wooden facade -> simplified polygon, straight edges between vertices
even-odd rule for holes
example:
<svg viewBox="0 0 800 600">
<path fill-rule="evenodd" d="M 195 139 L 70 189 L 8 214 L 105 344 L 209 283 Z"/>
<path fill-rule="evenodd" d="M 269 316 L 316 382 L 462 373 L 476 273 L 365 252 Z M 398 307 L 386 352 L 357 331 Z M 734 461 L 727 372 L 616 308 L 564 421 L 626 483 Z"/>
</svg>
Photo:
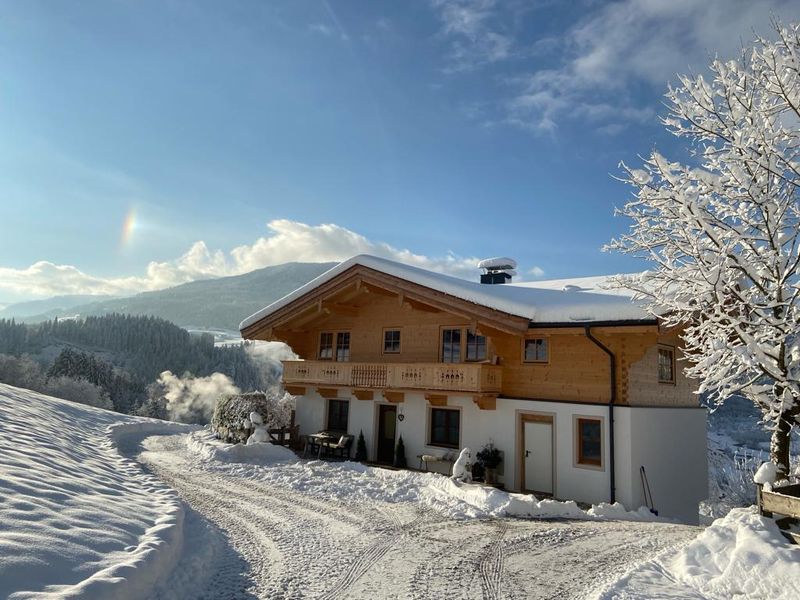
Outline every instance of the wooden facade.
<svg viewBox="0 0 800 600">
<path fill-rule="evenodd" d="M 588 337 L 584 326 L 537 328 L 524 319 L 481 306 L 358 265 L 242 330 L 247 339 L 279 340 L 288 344 L 304 362 L 285 362 L 284 384 L 298 392 L 306 387 L 397 391 L 420 390 L 441 395 L 445 392 L 476 394 L 476 404 L 490 408 L 497 396 L 517 398 L 606 404 L 611 398 L 610 357 Z M 677 364 L 674 383 L 658 382 L 658 344 L 674 349 L 679 358 L 680 341 L 675 333 L 660 331 L 656 324 L 635 324 L 623 326 L 593 326 L 590 333 L 614 354 L 616 361 L 616 403 L 623 405 L 656 405 L 695 406 L 697 401 Z M 463 361 L 456 364 L 442 362 L 442 330 L 453 328 L 473 331 L 486 337 L 486 358 L 480 362 Z M 347 361 L 319 360 L 321 334 L 349 332 L 349 355 Z M 545 361 L 524 362 L 525 339 L 546 339 L 548 352 Z M 385 331 L 400 331 L 399 351 L 384 352 Z"/>
</svg>

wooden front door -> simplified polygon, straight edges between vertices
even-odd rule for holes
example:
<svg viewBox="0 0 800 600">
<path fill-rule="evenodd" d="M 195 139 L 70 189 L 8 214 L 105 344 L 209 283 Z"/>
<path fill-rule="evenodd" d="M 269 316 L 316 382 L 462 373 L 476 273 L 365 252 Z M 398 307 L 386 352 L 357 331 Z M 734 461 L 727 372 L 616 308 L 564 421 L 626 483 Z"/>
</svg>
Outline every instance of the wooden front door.
<svg viewBox="0 0 800 600">
<path fill-rule="evenodd" d="M 397 407 L 392 405 L 379 405 L 378 426 L 378 434 L 377 463 L 392 464 L 394 461 L 395 439 L 397 416 Z"/>
<path fill-rule="evenodd" d="M 553 424 L 552 417 L 528 415 L 524 415 L 522 425 L 523 436 L 522 451 L 524 486 L 525 491 L 549 495 L 554 493 L 554 479 Z"/>
</svg>

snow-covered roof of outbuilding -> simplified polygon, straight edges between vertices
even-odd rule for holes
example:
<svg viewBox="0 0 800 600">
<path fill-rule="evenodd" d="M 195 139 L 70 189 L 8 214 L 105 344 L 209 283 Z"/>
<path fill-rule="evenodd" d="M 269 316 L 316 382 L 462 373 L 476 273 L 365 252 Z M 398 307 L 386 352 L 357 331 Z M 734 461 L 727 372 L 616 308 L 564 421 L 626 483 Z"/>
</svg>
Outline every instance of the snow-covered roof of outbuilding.
<svg viewBox="0 0 800 600">
<path fill-rule="evenodd" d="M 544 281 L 491 285 L 466 280 L 370 255 L 357 255 L 343 262 L 301 287 L 243 320 L 239 329 L 244 329 L 277 311 L 355 266 L 361 266 L 420 285 L 475 304 L 527 319 L 532 323 L 576 323 L 653 320 L 640 303 L 633 300 L 630 293 L 619 290 L 605 290 L 601 286 L 609 277 L 596 277 L 566 280 Z"/>
</svg>

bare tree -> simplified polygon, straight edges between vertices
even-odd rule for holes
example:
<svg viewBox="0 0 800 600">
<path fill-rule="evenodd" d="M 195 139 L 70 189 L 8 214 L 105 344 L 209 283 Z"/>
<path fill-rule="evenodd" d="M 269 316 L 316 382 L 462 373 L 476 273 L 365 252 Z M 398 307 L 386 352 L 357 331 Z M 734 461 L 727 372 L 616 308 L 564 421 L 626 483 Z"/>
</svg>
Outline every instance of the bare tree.
<svg viewBox="0 0 800 600">
<path fill-rule="evenodd" d="M 691 151 L 688 164 L 674 163 L 654 151 L 638 170 L 623 164 L 624 180 L 635 188 L 635 197 L 617 212 L 633 220 L 629 233 L 611 241 L 607 248 L 647 258 L 653 268 L 640 276 L 620 278 L 618 282 L 649 301 L 649 310 L 662 317 L 666 325 L 682 327 L 688 359 L 687 376 L 701 380 L 700 389 L 716 404 L 733 394 L 741 394 L 756 404 L 772 431 L 770 455 L 782 476 L 789 472 L 790 434 L 800 415 L 800 344 L 798 333 L 800 285 L 798 281 L 800 218 L 798 202 L 800 135 L 800 26 L 775 23 L 776 41 L 759 38 L 734 61 L 713 60 L 709 80 L 698 75 L 680 77 L 680 87 L 670 88 L 666 97 L 670 115 L 662 121 L 671 133 L 686 140 Z"/>
</svg>

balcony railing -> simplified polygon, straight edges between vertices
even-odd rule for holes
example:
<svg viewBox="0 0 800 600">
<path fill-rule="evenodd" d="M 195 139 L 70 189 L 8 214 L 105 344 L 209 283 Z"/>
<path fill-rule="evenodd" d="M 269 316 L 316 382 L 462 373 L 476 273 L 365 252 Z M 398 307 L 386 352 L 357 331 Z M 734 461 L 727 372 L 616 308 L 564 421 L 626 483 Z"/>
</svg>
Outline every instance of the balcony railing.
<svg viewBox="0 0 800 600">
<path fill-rule="evenodd" d="M 501 389 L 501 367 L 482 363 L 372 363 L 313 361 L 283 361 L 283 380 L 285 384 L 302 385 L 339 386 L 369 389 L 409 389 L 455 391 L 478 393 L 499 393 Z"/>
</svg>

